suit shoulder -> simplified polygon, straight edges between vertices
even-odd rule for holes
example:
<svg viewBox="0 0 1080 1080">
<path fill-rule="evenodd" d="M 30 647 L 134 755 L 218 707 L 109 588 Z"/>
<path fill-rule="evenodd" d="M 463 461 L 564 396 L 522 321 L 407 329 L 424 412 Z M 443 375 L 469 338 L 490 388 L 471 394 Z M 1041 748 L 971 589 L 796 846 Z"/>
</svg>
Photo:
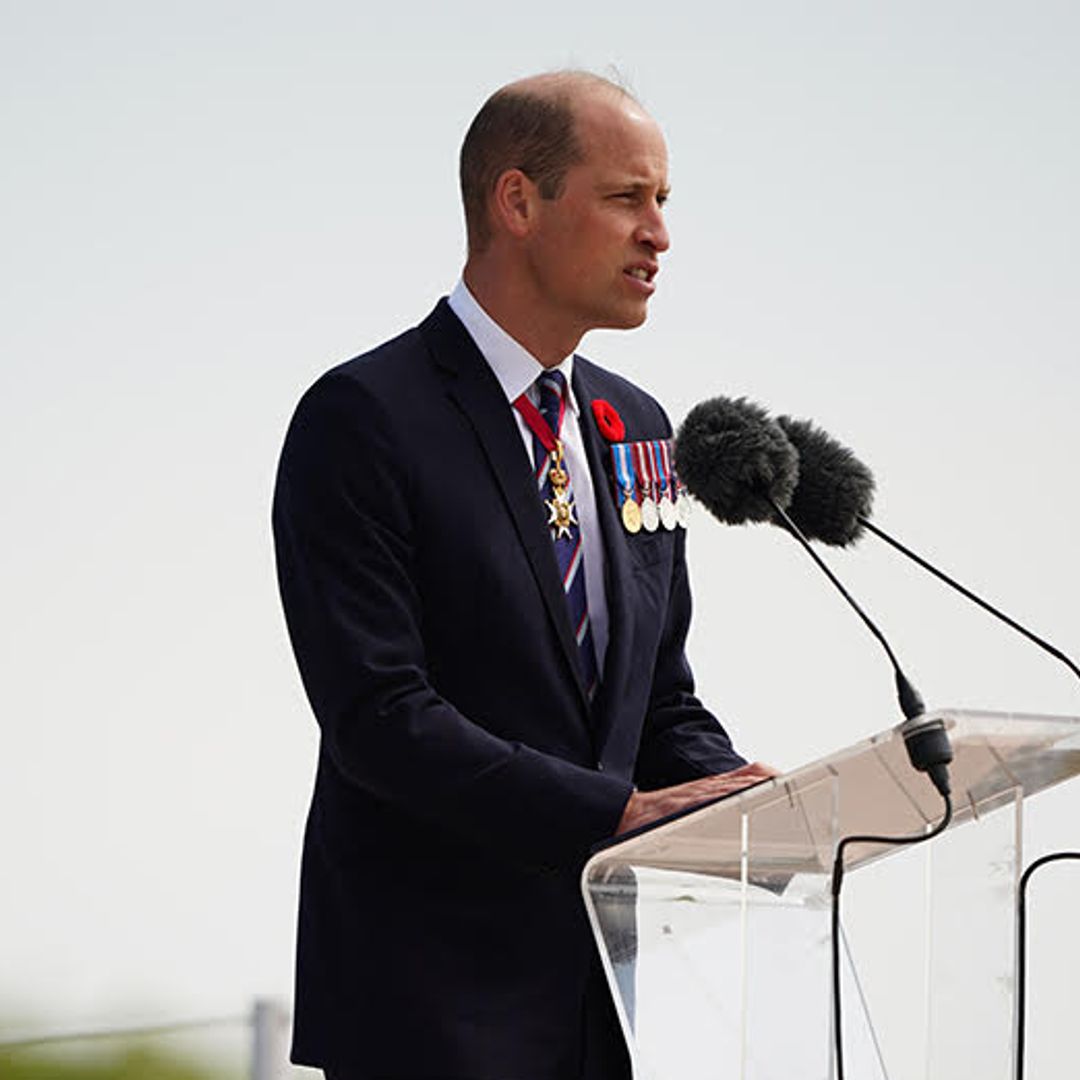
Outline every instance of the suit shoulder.
<svg viewBox="0 0 1080 1080">
<path fill-rule="evenodd" d="M 430 366 L 428 352 L 418 327 L 413 327 L 369 350 L 331 368 L 318 379 L 312 389 L 325 382 L 339 385 L 345 382 L 356 384 L 375 394 L 390 392 L 410 383 Z"/>
<path fill-rule="evenodd" d="M 282 459 L 311 454 L 329 459 L 336 454 L 357 453 L 360 446 L 395 442 L 396 419 L 406 405 L 406 395 L 410 391 L 415 395 L 431 377 L 426 348 L 415 326 L 364 353 L 331 368 L 318 377 L 301 396 L 292 415 L 286 435 Z"/>
<path fill-rule="evenodd" d="M 424 388 L 430 385 L 434 388 L 434 373 L 429 348 L 418 326 L 414 326 L 369 350 L 331 367 L 316 379 L 303 394 L 296 410 L 296 414 L 336 412 L 343 408 L 352 413 L 360 404 L 370 410 L 396 413 L 424 392 Z"/>
</svg>

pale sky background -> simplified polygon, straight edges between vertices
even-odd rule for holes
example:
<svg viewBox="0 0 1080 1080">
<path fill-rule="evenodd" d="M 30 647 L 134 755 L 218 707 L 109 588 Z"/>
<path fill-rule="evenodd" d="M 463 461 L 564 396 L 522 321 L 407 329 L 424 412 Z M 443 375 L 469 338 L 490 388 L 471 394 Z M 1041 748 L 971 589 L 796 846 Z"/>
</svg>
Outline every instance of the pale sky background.
<svg viewBox="0 0 1080 1080">
<path fill-rule="evenodd" d="M 677 421 L 701 397 L 744 393 L 779 411 L 813 417 L 858 451 L 878 477 L 877 519 L 1068 651 L 1080 652 L 1076 556 L 1080 309 L 1080 8 L 1070 0 L 659 4 L 414 4 L 2 0 L 0 4 L 0 456 L 5 526 L 0 534 L 3 752 L 0 756 L 0 1025 L 76 1028 L 243 1011 L 254 994 L 290 995 L 297 864 L 317 741 L 278 610 L 269 524 L 273 472 L 287 420 L 302 390 L 323 370 L 418 321 L 454 283 L 464 254 L 455 157 L 467 123 L 491 89 L 522 74 L 568 65 L 618 69 L 667 130 L 672 166 L 671 236 L 649 323 L 638 332 L 594 334 L 580 350 L 653 390 Z M 749 755 L 792 768 L 897 722 L 885 658 L 801 552 L 778 531 L 724 529 L 697 513 L 689 539 L 697 612 L 691 647 L 701 690 Z M 1080 714 L 1076 680 L 1046 657 L 871 542 L 832 560 L 883 626 L 929 704 Z M 1041 971 L 1077 969 L 1076 878 L 1064 867 L 1042 886 Z M 1080 843 L 1080 785 L 1041 796 L 1031 805 L 1028 855 Z"/>
</svg>

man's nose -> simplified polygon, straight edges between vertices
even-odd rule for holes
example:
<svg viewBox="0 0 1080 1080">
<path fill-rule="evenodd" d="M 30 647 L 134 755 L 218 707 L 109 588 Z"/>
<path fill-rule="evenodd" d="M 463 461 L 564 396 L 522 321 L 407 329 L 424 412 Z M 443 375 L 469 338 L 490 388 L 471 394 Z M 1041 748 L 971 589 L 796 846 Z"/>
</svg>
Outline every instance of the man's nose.
<svg viewBox="0 0 1080 1080">
<path fill-rule="evenodd" d="M 667 229 L 662 210 L 657 206 L 639 226 L 637 240 L 658 252 L 666 251 L 670 245 L 670 237 Z"/>
</svg>

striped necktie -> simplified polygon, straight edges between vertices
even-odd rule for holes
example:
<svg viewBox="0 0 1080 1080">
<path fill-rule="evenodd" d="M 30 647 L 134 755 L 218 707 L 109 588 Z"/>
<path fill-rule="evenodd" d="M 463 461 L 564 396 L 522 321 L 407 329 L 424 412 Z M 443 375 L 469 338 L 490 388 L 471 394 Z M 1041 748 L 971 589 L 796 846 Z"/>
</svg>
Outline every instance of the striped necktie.
<svg viewBox="0 0 1080 1080">
<path fill-rule="evenodd" d="M 552 536 L 572 627 L 575 632 L 582 675 L 590 701 L 595 691 L 598 680 L 598 670 L 592 632 L 588 613 L 583 548 L 580 529 L 575 512 L 558 516 L 554 507 L 557 495 L 552 479 L 553 458 L 534 430 L 533 445 L 536 479 L 541 495 L 551 514 Z M 539 411 L 557 440 L 561 440 L 562 424 L 567 404 L 565 376 L 557 370 L 541 374 L 536 383 L 539 393 Z M 572 481 L 567 474 L 564 499 L 573 504 Z M 566 471 L 564 460 L 560 467 Z"/>
</svg>

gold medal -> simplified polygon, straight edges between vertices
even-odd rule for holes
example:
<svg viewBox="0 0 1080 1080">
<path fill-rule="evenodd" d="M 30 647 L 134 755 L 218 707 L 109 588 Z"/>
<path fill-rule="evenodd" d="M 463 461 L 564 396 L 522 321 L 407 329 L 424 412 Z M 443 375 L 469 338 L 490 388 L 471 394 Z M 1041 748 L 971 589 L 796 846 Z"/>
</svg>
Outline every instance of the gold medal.
<svg viewBox="0 0 1080 1080">
<path fill-rule="evenodd" d="M 555 491 L 564 490 L 568 483 L 568 475 L 562 467 L 564 456 L 562 441 L 557 439 L 554 447 L 549 454 L 550 462 L 548 476 Z"/>
<path fill-rule="evenodd" d="M 621 516 L 624 527 L 628 533 L 632 535 L 638 533 L 642 527 L 642 520 L 640 508 L 636 502 L 631 498 L 627 497 L 623 503 L 621 509 Z"/>
<path fill-rule="evenodd" d="M 550 514 L 547 524 L 552 528 L 556 539 L 567 538 L 571 537 L 571 527 L 578 524 L 574 514 L 575 507 L 564 492 L 555 492 L 552 499 L 545 502 Z"/>
<path fill-rule="evenodd" d="M 550 453 L 550 465 L 548 476 L 552 486 L 553 498 L 544 502 L 550 514 L 547 524 L 553 529 L 554 539 L 571 538 L 571 528 L 578 525 L 573 502 L 569 495 L 568 488 L 569 478 L 567 472 L 562 468 L 563 458 L 563 449 L 561 441 L 556 441 L 555 447 Z"/>
</svg>

